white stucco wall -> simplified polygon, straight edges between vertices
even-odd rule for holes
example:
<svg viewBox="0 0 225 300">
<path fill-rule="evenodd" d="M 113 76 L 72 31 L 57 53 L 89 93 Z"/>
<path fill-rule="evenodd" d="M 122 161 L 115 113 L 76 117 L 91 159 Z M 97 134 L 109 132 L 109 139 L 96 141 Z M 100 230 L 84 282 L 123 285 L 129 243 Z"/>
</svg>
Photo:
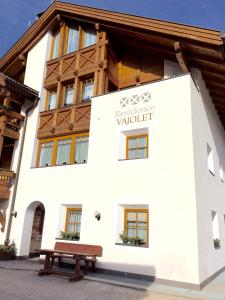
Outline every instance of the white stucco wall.
<svg viewBox="0 0 225 300">
<path fill-rule="evenodd" d="M 27 242 L 20 242 L 23 235 L 23 241 L 29 241 L 28 223 L 24 224 L 25 214 L 28 206 L 35 201 L 43 202 L 45 209 L 45 220 L 42 247 L 47 248 L 52 248 L 61 228 L 63 231 L 65 207 L 74 206 L 82 206 L 82 219 L 80 243 L 98 244 L 103 246 L 103 257 L 99 259 L 99 266 L 104 268 L 156 276 L 163 279 L 182 281 L 192 283 L 199 283 L 198 262 L 197 228 L 196 213 L 193 150 L 192 137 L 190 76 L 187 75 L 93 98 L 92 105 L 89 152 L 87 164 L 40 168 L 31 168 L 31 164 L 36 135 L 38 107 L 30 118 L 25 144 L 19 184 L 15 208 L 18 212 L 18 217 L 13 220 L 12 236 L 16 241 L 19 255 L 28 255 L 29 246 Z M 144 248 L 115 245 L 119 240 L 119 234 L 123 229 L 123 207 L 149 207 L 149 248 Z M 141 132 L 149 132 L 149 158 L 130 161 L 123 160 L 124 156 L 124 135 Z M 151 106 L 152 113 L 151 120 L 137 122 L 127 125 L 119 125 L 115 115 L 116 111 L 126 111 L 134 108 L 141 109 Z M 142 95 L 147 92 L 151 94 L 150 103 L 144 104 L 130 105 L 124 109 L 120 107 L 120 98 L 136 95 Z M 100 211 L 102 220 L 98 221 L 94 218 L 94 211 Z M 31 62 L 29 69 L 33 67 Z M 43 61 L 45 56 L 43 51 Z"/>
<path fill-rule="evenodd" d="M 225 266 L 225 225 L 224 221 L 225 207 L 225 183 L 221 181 L 220 174 L 220 164 L 225 171 L 225 133 L 208 91 L 202 78 L 200 73 L 196 69 L 193 73 L 195 81 L 199 89 L 199 93 L 193 82 L 191 87 L 193 135 L 195 159 L 196 192 L 197 200 L 198 239 L 199 249 L 199 254 L 200 282 L 204 280 Z M 212 211 L 218 213 L 219 233 L 214 232 L 216 237 L 218 234 L 221 241 L 221 245 L 220 249 L 215 249 L 213 242 L 213 233 Z M 213 154 L 215 174 L 210 173 L 208 169 L 207 154 L 207 144 L 211 147 Z M 216 232 L 218 230 L 214 228 Z"/>
</svg>

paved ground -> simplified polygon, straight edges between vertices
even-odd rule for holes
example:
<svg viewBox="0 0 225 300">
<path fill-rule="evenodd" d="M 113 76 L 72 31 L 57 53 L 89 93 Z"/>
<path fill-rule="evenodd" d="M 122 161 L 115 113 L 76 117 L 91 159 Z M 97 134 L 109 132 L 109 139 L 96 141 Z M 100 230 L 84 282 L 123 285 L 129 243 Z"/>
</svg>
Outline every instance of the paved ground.
<svg viewBox="0 0 225 300">
<path fill-rule="evenodd" d="M 56 276 L 48 276 L 38 277 L 37 272 L 40 268 L 40 264 L 34 261 L 0 261 L 0 300 L 61 300 L 137 300 L 197 300 L 201 299 L 212 300 L 220 300 L 225 299 L 225 272 L 218 277 L 202 291 L 194 291 L 154 284 L 136 280 L 123 280 L 117 277 L 102 275 L 97 274 L 81 281 L 73 283 L 68 282 L 68 278 Z M 129 286 L 134 288 L 123 287 Z"/>
</svg>

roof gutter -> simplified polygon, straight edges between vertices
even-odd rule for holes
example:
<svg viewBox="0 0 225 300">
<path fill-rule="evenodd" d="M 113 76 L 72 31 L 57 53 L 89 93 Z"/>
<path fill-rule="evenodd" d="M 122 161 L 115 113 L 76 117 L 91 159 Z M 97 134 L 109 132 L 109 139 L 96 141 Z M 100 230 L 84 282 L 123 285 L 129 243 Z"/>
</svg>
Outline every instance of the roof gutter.
<svg viewBox="0 0 225 300">
<path fill-rule="evenodd" d="M 18 163 L 17 161 L 16 175 L 15 179 L 14 186 L 9 213 L 9 217 L 7 227 L 5 240 L 5 244 L 8 244 L 10 241 L 10 236 L 12 225 L 13 216 L 14 217 L 16 217 L 16 215 L 14 211 L 16 197 L 19 179 L 20 172 L 22 159 L 23 152 L 24 146 L 25 137 L 26 133 L 28 116 L 29 112 L 36 107 L 39 101 L 39 98 L 36 98 L 34 103 L 30 106 L 28 108 L 25 112 L 24 124 L 24 128 L 21 139 L 21 144 L 19 152 Z"/>
</svg>

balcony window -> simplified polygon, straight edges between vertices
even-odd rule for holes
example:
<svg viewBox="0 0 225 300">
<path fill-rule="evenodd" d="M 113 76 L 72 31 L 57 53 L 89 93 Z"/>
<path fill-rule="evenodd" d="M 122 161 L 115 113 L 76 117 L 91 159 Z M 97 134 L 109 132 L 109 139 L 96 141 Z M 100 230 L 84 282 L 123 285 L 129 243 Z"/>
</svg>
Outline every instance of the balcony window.
<svg viewBox="0 0 225 300">
<path fill-rule="evenodd" d="M 70 163 L 70 157 L 71 147 L 72 139 L 63 139 L 58 141 L 57 154 L 56 163 L 57 165 L 68 164 Z"/>
<path fill-rule="evenodd" d="M 52 142 L 49 142 L 45 143 L 41 143 L 40 148 L 40 152 L 39 165 L 40 167 L 47 166 L 51 166 L 52 161 L 53 147 L 54 143 Z"/>
<path fill-rule="evenodd" d="M 127 159 L 134 159 L 147 158 L 148 156 L 148 135 L 139 135 L 135 136 L 128 136 L 127 139 Z"/>
<path fill-rule="evenodd" d="M 83 163 L 87 162 L 88 152 L 89 137 L 87 136 L 80 136 L 82 137 L 77 137 L 76 139 L 75 156 L 75 162 L 78 163 Z"/>
<path fill-rule="evenodd" d="M 94 78 L 90 79 L 82 81 L 82 93 L 81 97 L 83 103 L 84 102 L 90 101 L 94 94 Z"/>
<path fill-rule="evenodd" d="M 53 91 L 49 91 L 47 94 L 47 103 L 46 108 L 47 110 L 51 110 L 56 108 L 57 100 L 57 91 L 55 90 L 51 90 Z"/>
<path fill-rule="evenodd" d="M 67 46 L 66 52 L 67 54 L 78 50 L 79 33 L 79 29 L 76 27 L 70 27 L 68 31 Z"/>
<path fill-rule="evenodd" d="M 52 44 L 51 55 L 51 59 L 57 58 L 59 53 L 59 44 L 60 36 L 60 32 L 59 30 L 55 32 L 52 37 Z"/>
<path fill-rule="evenodd" d="M 93 29 L 86 29 L 84 32 L 84 47 L 88 47 L 96 43 L 96 31 Z"/>
<path fill-rule="evenodd" d="M 65 85 L 65 89 L 64 104 L 65 106 L 73 104 L 74 88 L 74 86 L 72 85 L 67 85 L 66 87 Z"/>
</svg>

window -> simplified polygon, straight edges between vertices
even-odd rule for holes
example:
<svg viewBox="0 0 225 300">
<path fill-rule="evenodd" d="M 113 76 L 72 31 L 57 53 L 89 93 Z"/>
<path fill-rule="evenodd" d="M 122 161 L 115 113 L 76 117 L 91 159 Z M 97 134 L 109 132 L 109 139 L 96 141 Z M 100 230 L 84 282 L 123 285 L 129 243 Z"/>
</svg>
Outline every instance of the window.
<svg viewBox="0 0 225 300">
<path fill-rule="evenodd" d="M 79 235 L 80 235 L 81 220 L 81 216 L 82 212 L 81 208 L 67 208 L 66 222 L 65 227 L 65 232 L 71 233 L 75 233 Z"/>
<path fill-rule="evenodd" d="M 219 228 L 218 213 L 214 211 L 211 211 L 212 223 L 213 236 L 214 248 L 220 248 L 220 241 Z"/>
<path fill-rule="evenodd" d="M 67 45 L 66 54 L 73 52 L 78 50 L 79 32 L 79 31 L 78 27 L 72 26 L 74 27 L 69 27 L 68 32 Z"/>
<path fill-rule="evenodd" d="M 148 135 L 138 135 L 134 136 L 128 136 L 127 139 L 127 151 L 126 158 L 128 159 L 132 159 L 147 158 L 148 156 Z"/>
<path fill-rule="evenodd" d="M 67 85 L 66 87 L 65 85 L 65 89 L 64 104 L 65 106 L 73 104 L 74 89 L 73 85 Z"/>
<path fill-rule="evenodd" d="M 56 165 L 68 164 L 70 163 L 70 159 L 71 147 L 72 139 L 60 139 L 62 140 L 58 140 L 57 151 Z"/>
<path fill-rule="evenodd" d="M 46 110 L 51 110 L 56 108 L 57 100 L 57 92 L 56 90 L 52 90 L 52 91 L 47 92 L 47 101 Z"/>
<path fill-rule="evenodd" d="M 59 137 L 47 140 L 40 141 L 40 144 L 38 154 L 37 163 L 37 167 L 51 166 L 56 165 L 63 165 L 77 163 L 86 163 L 88 158 L 88 152 L 89 138 L 87 134 L 81 134 L 79 135 L 74 135 L 63 137 Z"/>
<path fill-rule="evenodd" d="M 40 151 L 39 166 L 41 167 L 46 166 L 50 166 L 52 161 L 53 145 L 55 143 L 51 142 L 45 142 L 47 143 L 42 143 L 40 147 Z"/>
<path fill-rule="evenodd" d="M 148 209 L 125 209 L 124 212 L 124 235 L 128 240 L 132 240 L 135 239 L 141 241 L 145 244 L 149 243 L 148 242 Z"/>
<path fill-rule="evenodd" d="M 82 93 L 81 98 L 82 102 L 86 102 L 91 100 L 91 98 L 94 94 L 94 78 L 86 80 L 85 80 L 81 82 L 82 86 Z"/>
<path fill-rule="evenodd" d="M 52 44 L 51 55 L 51 59 L 57 58 L 59 54 L 59 44 L 60 36 L 60 32 L 59 30 L 55 32 L 52 37 Z"/>
<path fill-rule="evenodd" d="M 207 148 L 208 162 L 208 170 L 209 170 L 211 174 L 215 175 L 214 166 L 214 161 L 212 148 L 207 144 Z"/>
<path fill-rule="evenodd" d="M 93 29 L 86 29 L 84 32 L 84 47 L 88 47 L 96 43 L 96 31 Z"/>
<path fill-rule="evenodd" d="M 89 141 L 89 137 L 88 136 L 84 136 L 82 137 L 77 137 L 76 139 L 75 156 L 75 163 L 82 163 L 87 162 L 88 150 Z"/>
</svg>

